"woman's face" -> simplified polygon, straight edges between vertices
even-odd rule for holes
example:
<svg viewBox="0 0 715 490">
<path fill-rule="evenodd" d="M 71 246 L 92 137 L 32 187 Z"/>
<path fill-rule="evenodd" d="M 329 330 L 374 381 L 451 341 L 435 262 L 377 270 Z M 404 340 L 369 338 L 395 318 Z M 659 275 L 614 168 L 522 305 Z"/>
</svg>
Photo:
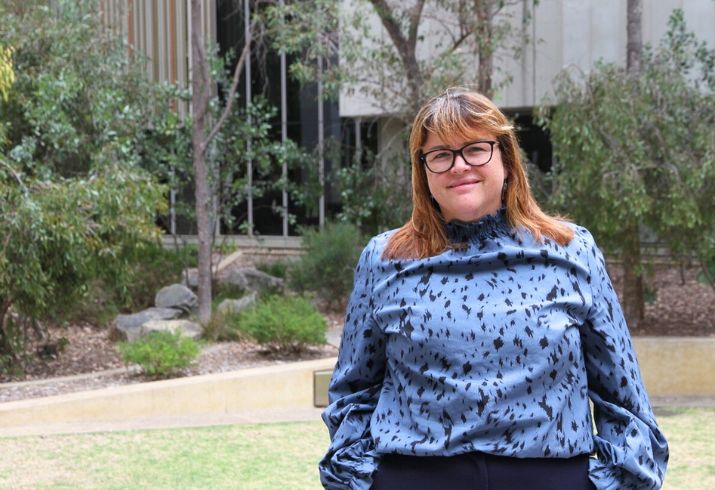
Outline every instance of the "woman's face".
<svg viewBox="0 0 715 490">
<path fill-rule="evenodd" d="M 455 155 L 454 164 L 450 170 L 440 174 L 436 174 L 425 168 L 429 190 L 439 206 L 445 221 L 458 220 L 466 222 L 475 221 L 487 215 L 495 213 L 501 206 L 501 195 L 504 182 L 506 176 L 499 147 L 495 143 L 491 160 L 482 166 L 469 166 L 460 155 Z M 477 131 L 469 138 L 458 138 L 443 140 L 433 133 L 430 133 L 422 148 L 423 153 L 438 149 L 459 149 L 471 142 L 481 140 L 497 140 L 494 135 L 481 131 Z"/>
</svg>

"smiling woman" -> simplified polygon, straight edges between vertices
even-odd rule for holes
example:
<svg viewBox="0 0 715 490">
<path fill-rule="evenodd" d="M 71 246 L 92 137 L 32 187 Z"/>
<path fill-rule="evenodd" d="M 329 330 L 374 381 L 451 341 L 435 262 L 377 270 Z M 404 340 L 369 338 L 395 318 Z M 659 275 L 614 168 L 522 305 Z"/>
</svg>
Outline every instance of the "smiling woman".
<svg viewBox="0 0 715 490">
<path fill-rule="evenodd" d="M 657 489 L 662 484 L 668 453 L 667 443 L 657 425 L 642 382 L 629 333 L 600 252 L 588 230 L 543 213 L 531 194 L 512 125 L 491 101 L 478 93 L 452 89 L 426 103 L 417 115 L 411 131 L 413 210 L 411 219 L 399 229 L 374 236 L 363 252 L 357 266 L 338 358 L 329 389 L 329 405 L 322 416 L 331 434 L 331 444 L 320 466 L 322 484 L 328 489 L 391 489 L 405 487 L 414 490 L 514 490 Z M 593 402 L 597 433 L 593 433 L 589 399 Z"/>
<path fill-rule="evenodd" d="M 471 138 L 453 138 L 449 141 L 443 141 L 436 133 L 430 133 L 424 145 L 427 150 L 421 157 L 427 168 L 427 180 L 430 193 L 438 204 L 444 220 L 448 222 L 454 220 L 469 222 L 494 213 L 501 207 L 502 192 L 506 183 L 506 178 L 500 152 L 492 135 L 476 131 Z"/>
</svg>

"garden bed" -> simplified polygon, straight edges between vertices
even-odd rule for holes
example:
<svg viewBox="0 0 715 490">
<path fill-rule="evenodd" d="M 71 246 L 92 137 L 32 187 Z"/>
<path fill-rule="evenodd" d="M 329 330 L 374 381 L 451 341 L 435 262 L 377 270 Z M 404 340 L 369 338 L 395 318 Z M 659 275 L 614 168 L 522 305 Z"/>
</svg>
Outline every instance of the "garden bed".
<svg viewBox="0 0 715 490">
<path fill-rule="evenodd" d="M 0 375 L 0 383 L 37 380 L 46 381 L 27 384 L 0 386 L 0 402 L 62 394 L 147 381 L 136 369 L 122 369 L 118 372 L 101 374 L 106 371 L 124 367 L 114 343 L 109 340 L 107 329 L 88 325 L 72 325 L 65 327 L 50 327 L 51 339 L 66 338 L 69 343 L 55 359 L 42 359 L 36 356 L 28 368 L 25 376 Z M 665 336 L 715 336 L 715 293 L 710 286 L 698 282 L 696 267 L 686 268 L 682 272 L 676 267 L 656 264 L 646 282 L 655 301 L 646 305 L 645 320 L 639 328 L 632 331 L 632 335 Z M 206 345 L 195 364 L 183 372 L 183 376 L 213 373 L 258 366 L 336 356 L 338 349 L 329 345 L 311 348 L 303 353 L 275 357 L 254 342 L 221 342 Z M 333 331 L 340 328 L 343 318 L 342 313 L 327 312 L 328 324 Z M 620 270 L 615 267 L 609 267 L 616 289 L 620 287 Z M 90 374 L 78 379 L 69 380 L 56 378 L 81 374 Z"/>
<path fill-rule="evenodd" d="M 29 367 L 25 376 L 0 375 L 0 383 L 12 383 L 0 386 L 0 403 L 4 402 L 85 391 L 150 381 L 135 367 L 125 367 L 113 342 L 109 338 L 108 330 L 89 326 L 74 325 L 66 327 L 51 327 L 49 331 L 51 338 L 65 337 L 69 342 L 64 350 L 55 359 L 43 360 L 38 357 Z M 331 345 L 309 347 L 306 351 L 277 356 L 256 343 L 248 341 L 212 343 L 205 345 L 198 359 L 188 368 L 182 371 L 180 376 L 190 376 L 231 371 L 239 369 L 330 357 L 337 355 L 337 349 Z M 329 327 L 335 328 L 339 315 L 328 314 Z"/>
</svg>

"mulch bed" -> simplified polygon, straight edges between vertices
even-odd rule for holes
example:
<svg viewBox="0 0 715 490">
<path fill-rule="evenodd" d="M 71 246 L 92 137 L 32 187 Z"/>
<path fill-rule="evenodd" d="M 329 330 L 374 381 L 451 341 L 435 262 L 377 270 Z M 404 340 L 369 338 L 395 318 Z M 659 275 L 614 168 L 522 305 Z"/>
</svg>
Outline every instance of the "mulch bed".
<svg viewBox="0 0 715 490">
<path fill-rule="evenodd" d="M 645 285 L 655 291 L 655 302 L 645 304 L 645 317 L 639 327 L 631 329 L 631 334 L 637 336 L 715 336 L 715 290 L 709 285 L 699 282 L 697 278 L 699 269 L 695 267 L 681 269 L 677 266 L 668 264 L 658 264 L 653 266 L 651 271 L 647 271 L 645 277 Z M 616 264 L 609 264 L 609 273 L 620 296 L 622 281 L 621 267 Z"/>
</svg>

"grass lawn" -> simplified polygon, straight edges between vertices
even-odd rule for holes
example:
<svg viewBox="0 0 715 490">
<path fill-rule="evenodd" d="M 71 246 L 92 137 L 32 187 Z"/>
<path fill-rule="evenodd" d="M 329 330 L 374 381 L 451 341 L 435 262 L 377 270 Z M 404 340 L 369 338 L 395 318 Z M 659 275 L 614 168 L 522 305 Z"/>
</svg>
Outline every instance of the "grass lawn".
<svg viewBox="0 0 715 490">
<path fill-rule="evenodd" d="M 321 422 L 301 422 L 186 429 L 152 430 L 87 434 L 0 438 L 0 488 L 74 489 L 79 488 L 125 489 L 145 488 L 150 489 L 171 488 L 320 489 L 316 465 L 327 445 L 327 432 Z M 715 489 L 715 409 L 669 409 L 659 411 L 658 419 L 671 444 L 671 458 L 665 489 Z"/>
<path fill-rule="evenodd" d="M 708 490 L 715 489 L 715 409 L 662 409 L 656 412 L 657 419 L 669 443 L 670 449 L 670 456 L 664 489 L 677 490 Z"/>
</svg>

